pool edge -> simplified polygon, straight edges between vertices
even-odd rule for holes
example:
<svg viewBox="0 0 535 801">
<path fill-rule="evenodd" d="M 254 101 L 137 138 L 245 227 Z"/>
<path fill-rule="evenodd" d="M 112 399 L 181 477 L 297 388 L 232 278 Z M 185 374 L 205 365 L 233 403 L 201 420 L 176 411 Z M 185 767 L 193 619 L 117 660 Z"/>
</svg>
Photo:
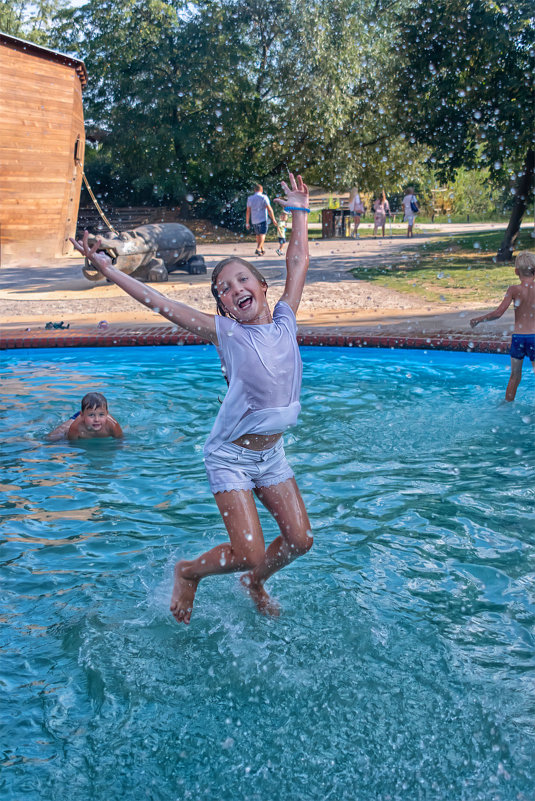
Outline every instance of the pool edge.
<svg viewBox="0 0 535 801">
<path fill-rule="evenodd" d="M 146 346 L 179 345 L 203 345 L 207 342 L 192 334 L 177 330 L 175 326 L 131 327 L 111 327 L 105 331 L 96 327 L 84 330 L 42 330 L 2 332 L 0 339 L 0 349 L 89 347 Z M 425 349 L 508 354 L 510 344 L 509 339 L 497 338 L 473 338 L 460 334 L 447 334 L 428 336 L 416 336 L 334 333 L 318 332 L 297 333 L 299 345 L 308 346 L 363 347 L 399 349 Z"/>
</svg>

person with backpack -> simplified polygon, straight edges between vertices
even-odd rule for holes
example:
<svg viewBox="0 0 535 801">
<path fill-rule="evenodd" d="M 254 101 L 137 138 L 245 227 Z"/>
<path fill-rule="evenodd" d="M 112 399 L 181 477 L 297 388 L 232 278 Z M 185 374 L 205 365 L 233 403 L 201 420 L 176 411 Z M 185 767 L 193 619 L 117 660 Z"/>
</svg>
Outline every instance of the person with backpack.
<svg viewBox="0 0 535 801">
<path fill-rule="evenodd" d="M 407 232 L 407 238 L 413 237 L 413 227 L 415 219 L 415 215 L 420 212 L 417 199 L 414 193 L 414 187 L 407 187 L 407 190 L 402 202 L 404 213 L 404 219 L 407 223 L 408 227 Z"/>
</svg>

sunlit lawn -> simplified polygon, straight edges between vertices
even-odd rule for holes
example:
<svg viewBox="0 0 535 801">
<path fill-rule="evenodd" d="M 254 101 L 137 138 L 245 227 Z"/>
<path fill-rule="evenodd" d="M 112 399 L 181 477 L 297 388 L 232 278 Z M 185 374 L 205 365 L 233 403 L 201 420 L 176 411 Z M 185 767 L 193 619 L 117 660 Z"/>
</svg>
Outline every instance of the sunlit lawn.
<svg viewBox="0 0 535 801">
<path fill-rule="evenodd" d="M 503 237 L 503 231 L 445 237 L 419 246 L 416 239 L 414 243 L 415 247 L 389 260 L 381 267 L 357 267 L 351 271 L 356 278 L 377 283 L 388 288 L 422 297 L 428 301 L 440 301 L 446 303 L 472 302 L 489 303 L 498 303 L 508 286 L 517 281 L 513 264 L 496 263 L 494 259 Z M 523 231 L 518 237 L 515 250 L 535 250 L 535 243 L 528 231 Z"/>
</svg>

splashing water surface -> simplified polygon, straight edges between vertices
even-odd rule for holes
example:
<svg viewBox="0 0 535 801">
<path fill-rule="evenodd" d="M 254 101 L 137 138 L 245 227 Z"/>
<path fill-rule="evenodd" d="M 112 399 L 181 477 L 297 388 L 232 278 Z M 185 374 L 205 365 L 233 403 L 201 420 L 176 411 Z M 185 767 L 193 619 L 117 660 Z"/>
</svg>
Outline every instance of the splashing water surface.
<svg viewBox="0 0 535 801">
<path fill-rule="evenodd" d="M 154 800 L 349 801 L 463 801 L 529 801 L 535 789 L 535 661 L 534 648 L 535 482 L 533 378 L 526 374 L 515 405 L 500 405 L 507 379 L 507 357 L 395 351 L 305 348 L 301 422 L 284 439 L 314 527 L 315 548 L 273 578 L 269 585 L 284 609 L 278 621 L 258 616 L 233 575 L 208 579 L 200 585 L 190 628 L 178 626 L 168 612 L 172 567 L 178 555 L 192 556 L 225 539 L 224 528 L 203 472 L 202 447 L 225 387 L 213 347 L 22 351 L 3 354 L 2 455 L 2 631 L 0 669 L 3 697 L 0 791 L 4 801 L 150 799 Z M 44 443 L 44 433 L 73 413 L 89 388 L 104 392 L 126 435 L 124 442 Z M 261 511 L 267 540 L 276 534 L 276 524 Z"/>
</svg>

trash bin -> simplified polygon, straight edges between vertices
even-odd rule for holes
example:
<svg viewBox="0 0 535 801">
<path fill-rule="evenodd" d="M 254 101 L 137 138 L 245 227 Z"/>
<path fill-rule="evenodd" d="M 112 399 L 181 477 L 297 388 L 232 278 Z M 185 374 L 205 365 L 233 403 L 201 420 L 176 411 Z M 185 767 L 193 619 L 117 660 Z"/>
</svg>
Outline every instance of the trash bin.
<svg viewBox="0 0 535 801">
<path fill-rule="evenodd" d="M 322 238 L 333 238 L 335 235 L 335 210 L 331 209 L 322 209 Z"/>
</svg>

